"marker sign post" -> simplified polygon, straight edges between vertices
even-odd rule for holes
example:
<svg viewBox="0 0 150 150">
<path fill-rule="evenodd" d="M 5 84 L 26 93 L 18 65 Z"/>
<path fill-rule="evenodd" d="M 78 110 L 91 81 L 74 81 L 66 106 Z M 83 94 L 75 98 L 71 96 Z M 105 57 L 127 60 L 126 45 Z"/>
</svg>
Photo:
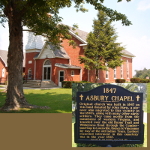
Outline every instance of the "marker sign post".
<svg viewBox="0 0 150 150">
<path fill-rule="evenodd" d="M 143 104 L 143 93 L 131 92 L 119 86 L 109 84 L 107 85 L 100 86 L 87 92 L 77 92 L 77 102 L 76 117 L 76 121 L 74 127 L 75 143 L 86 143 L 91 144 L 89 143 L 96 144 L 102 146 L 107 146 L 109 145 L 114 146 L 118 146 L 124 144 L 143 144 L 144 140 L 144 133 L 143 116 L 143 112 L 142 108 Z"/>
</svg>

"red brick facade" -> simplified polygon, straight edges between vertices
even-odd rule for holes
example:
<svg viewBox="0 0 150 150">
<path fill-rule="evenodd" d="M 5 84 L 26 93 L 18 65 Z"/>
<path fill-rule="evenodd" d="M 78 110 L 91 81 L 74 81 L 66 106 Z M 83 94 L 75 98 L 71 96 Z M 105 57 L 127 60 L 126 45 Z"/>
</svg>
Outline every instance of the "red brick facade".
<svg viewBox="0 0 150 150">
<path fill-rule="evenodd" d="M 47 56 L 47 55 L 44 56 L 46 49 L 43 48 L 41 53 L 27 50 L 26 57 L 26 67 L 25 72 L 26 76 L 28 74 L 28 70 L 31 69 L 32 71 L 32 79 L 37 80 L 44 80 L 44 75 L 47 73 L 44 73 L 44 63 L 48 60 L 50 61 L 50 65 L 48 67 L 50 74 L 50 79 L 47 79 L 52 81 L 58 85 L 61 77 L 59 76 L 64 76 L 63 80 L 66 81 L 82 81 L 82 80 L 86 81 L 95 82 L 95 70 L 92 70 L 88 71 L 88 70 L 84 68 L 84 64 L 80 64 L 79 57 L 80 56 L 84 56 L 84 47 L 80 44 L 84 44 L 81 41 L 74 37 L 72 37 L 73 39 L 77 44 L 76 48 L 75 49 L 71 46 L 69 46 L 68 40 L 63 40 L 62 45 L 64 47 L 65 51 L 69 57 L 69 58 L 48 57 Z M 115 79 L 120 79 L 122 78 L 127 80 L 125 81 L 130 81 L 130 78 L 132 78 L 132 56 L 122 56 L 122 60 L 124 61 L 122 67 L 116 67 L 115 71 L 113 70 L 115 69 L 111 69 L 110 68 L 108 72 L 100 70 L 99 71 L 99 78 L 98 82 L 101 83 L 110 83 L 115 82 Z M 76 66 L 80 68 L 64 68 L 62 64 L 67 64 L 71 66 Z M 34 57 L 39 54 L 39 57 Z M 108 73 L 107 76 L 108 76 L 106 79 L 106 73 Z M 43 59 L 40 55 L 42 55 L 43 53 Z M 115 78 L 115 73 L 116 71 L 116 76 Z M 61 65 L 59 66 L 60 63 Z"/>
<path fill-rule="evenodd" d="M 0 57 L 0 83 L 4 84 L 7 80 L 7 74 L 8 76 L 7 68 L 4 63 L 2 59 Z"/>
</svg>

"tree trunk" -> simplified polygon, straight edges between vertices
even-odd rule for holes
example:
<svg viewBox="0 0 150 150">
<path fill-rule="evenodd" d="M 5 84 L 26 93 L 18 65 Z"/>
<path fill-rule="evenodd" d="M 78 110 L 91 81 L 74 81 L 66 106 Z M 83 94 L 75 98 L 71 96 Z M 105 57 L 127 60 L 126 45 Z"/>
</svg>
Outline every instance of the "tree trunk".
<svg viewBox="0 0 150 150">
<path fill-rule="evenodd" d="M 10 3 L 12 4 L 8 4 L 7 8 L 5 9 L 5 13 L 8 19 L 9 31 L 9 40 L 8 57 L 7 63 L 8 65 L 8 83 L 7 90 L 6 101 L 4 105 L 1 109 L 4 110 L 8 111 L 13 110 L 17 110 L 20 108 L 37 108 L 38 106 L 29 105 L 26 100 L 24 96 L 23 89 L 23 56 L 23 34 L 22 19 L 22 15 L 17 7 L 15 3 L 15 1 L 14 1 Z"/>
<path fill-rule="evenodd" d="M 2 109 L 7 110 L 14 110 L 19 108 L 27 104 L 27 100 L 26 102 L 23 91 L 23 81 L 22 77 L 23 65 L 23 39 L 21 14 L 18 13 L 16 7 L 15 9 L 15 5 L 11 4 L 13 5 L 9 5 L 9 8 L 7 9 L 7 13 L 9 29 L 9 40 L 8 57 L 7 63 L 8 65 L 8 83 L 7 90 L 6 101 Z"/>
</svg>

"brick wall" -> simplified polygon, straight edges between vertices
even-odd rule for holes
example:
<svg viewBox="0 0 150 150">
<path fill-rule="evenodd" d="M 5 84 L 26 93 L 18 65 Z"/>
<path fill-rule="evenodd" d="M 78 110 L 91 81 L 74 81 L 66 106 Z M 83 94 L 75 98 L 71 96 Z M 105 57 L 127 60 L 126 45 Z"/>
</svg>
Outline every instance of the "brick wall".
<svg viewBox="0 0 150 150">
<path fill-rule="evenodd" d="M 1 59 L 0 57 L 0 83 L 3 84 L 7 81 L 8 72 L 7 71 L 7 67 L 6 69 L 5 65 Z M 2 77 L 2 70 L 4 67 L 4 77 Z"/>
</svg>

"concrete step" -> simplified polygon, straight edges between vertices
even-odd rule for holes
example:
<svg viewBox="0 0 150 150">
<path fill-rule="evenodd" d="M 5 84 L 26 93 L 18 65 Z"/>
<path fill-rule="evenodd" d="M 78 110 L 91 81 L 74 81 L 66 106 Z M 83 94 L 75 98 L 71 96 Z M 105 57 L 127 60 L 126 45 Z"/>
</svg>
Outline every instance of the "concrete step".
<svg viewBox="0 0 150 150">
<path fill-rule="evenodd" d="M 39 88 L 48 88 L 57 87 L 57 85 L 52 81 L 42 81 L 36 80 L 38 81 L 34 80 L 30 80 L 28 81 L 26 82 L 28 83 L 24 83 L 23 86 L 26 87 Z"/>
</svg>

